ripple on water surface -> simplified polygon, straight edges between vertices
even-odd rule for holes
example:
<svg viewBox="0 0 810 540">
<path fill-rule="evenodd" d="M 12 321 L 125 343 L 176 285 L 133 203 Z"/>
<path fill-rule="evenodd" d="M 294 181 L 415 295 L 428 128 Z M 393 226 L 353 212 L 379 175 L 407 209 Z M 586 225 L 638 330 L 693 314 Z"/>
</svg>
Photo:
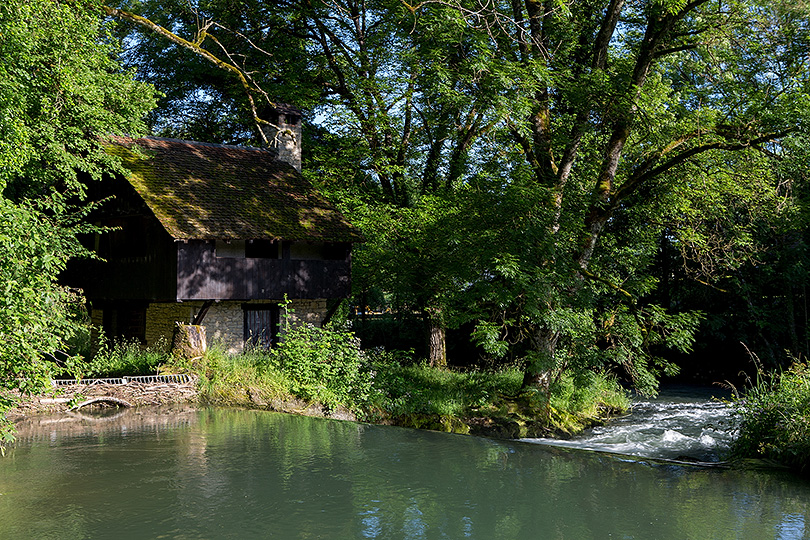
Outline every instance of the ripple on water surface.
<svg viewBox="0 0 810 540">
<path fill-rule="evenodd" d="M 41 418 L 36 428 L 20 429 L 20 441 L 0 462 L 0 539 L 28 540 L 59 539 L 80 540 L 165 538 L 189 540 L 252 539 L 306 540 L 319 539 L 429 540 L 436 539 L 511 540 L 620 538 L 624 539 L 801 540 L 810 537 L 810 485 L 774 472 L 689 467 L 539 445 L 278 414 L 268 411 L 207 410 L 162 413 L 130 410 L 113 418 Z M 659 434 L 674 440 L 690 436 L 673 427 Z"/>
<path fill-rule="evenodd" d="M 664 390 L 656 399 L 638 399 L 634 402 L 630 415 L 612 420 L 608 424 L 587 430 L 582 435 L 566 440 L 539 438 L 525 439 L 529 442 L 663 459 L 685 459 L 712 462 L 721 460 L 729 447 L 734 430 L 734 426 L 730 407 L 720 399 L 727 397 L 721 394 L 719 399 L 704 389 L 683 387 Z"/>
</svg>

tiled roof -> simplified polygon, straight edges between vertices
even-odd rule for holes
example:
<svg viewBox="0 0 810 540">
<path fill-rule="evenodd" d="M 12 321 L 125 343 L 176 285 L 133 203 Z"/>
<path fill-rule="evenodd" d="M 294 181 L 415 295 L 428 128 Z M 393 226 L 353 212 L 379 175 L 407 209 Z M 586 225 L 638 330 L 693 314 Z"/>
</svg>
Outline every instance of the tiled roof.
<svg viewBox="0 0 810 540">
<path fill-rule="evenodd" d="M 288 164 L 275 160 L 269 152 L 261 149 L 158 138 L 135 139 L 115 137 L 107 151 L 122 158 L 123 164 L 131 173 L 127 178 L 169 234 L 176 239 L 270 239 L 339 242 L 362 241 L 362 236 L 301 174 Z M 133 144 L 137 144 L 141 152 L 133 151 Z"/>
</svg>

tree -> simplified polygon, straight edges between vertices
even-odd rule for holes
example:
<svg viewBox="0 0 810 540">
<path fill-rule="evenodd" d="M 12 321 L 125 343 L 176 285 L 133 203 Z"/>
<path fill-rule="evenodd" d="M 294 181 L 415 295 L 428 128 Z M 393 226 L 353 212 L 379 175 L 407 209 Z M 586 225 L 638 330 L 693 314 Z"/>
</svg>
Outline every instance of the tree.
<svg viewBox="0 0 810 540">
<path fill-rule="evenodd" d="M 495 352 L 518 347 L 527 360 L 525 385 L 546 389 L 565 370 L 620 364 L 642 388 L 653 389 L 658 374 L 675 370 L 657 351 L 667 346 L 686 351 L 691 347 L 700 314 L 665 310 L 651 295 L 657 284 L 652 270 L 663 237 L 697 272 L 696 279 L 712 279 L 720 268 L 738 265 L 753 253 L 751 235 L 757 213 L 776 208 L 776 180 L 770 169 L 785 137 L 807 125 L 807 36 L 805 8 L 753 0 L 704 0 L 525 2 L 428 1 L 419 3 L 334 1 L 294 1 L 238 8 L 229 3 L 194 4 L 179 31 L 184 38 L 130 12 L 108 8 L 109 14 L 139 23 L 233 75 L 256 125 L 265 123 L 255 102 L 272 102 L 259 75 L 274 43 L 263 35 L 299 37 L 308 60 L 306 66 L 332 121 L 322 124 L 362 149 L 360 181 L 346 187 L 383 223 L 396 213 L 384 209 L 389 204 L 418 227 L 404 226 L 398 238 L 386 233 L 381 257 L 401 262 L 400 271 L 419 265 L 438 273 L 414 279 L 441 285 L 415 301 L 423 313 L 442 312 L 449 306 L 436 301 L 464 290 L 464 315 L 482 317 L 477 336 Z M 494 250 L 481 251 L 464 270 L 448 277 L 429 253 L 470 253 L 451 244 L 458 237 L 445 227 L 442 248 L 433 252 L 418 242 L 436 242 L 431 208 L 453 208 L 460 192 L 484 185 L 493 208 L 510 219 L 490 223 L 482 235 L 497 242 Z M 387 273 L 409 278 L 386 284 L 407 293 L 414 273 Z M 284 73 L 284 62 L 273 65 L 273 75 Z M 156 13 L 164 13 L 158 4 L 146 3 Z"/>
<path fill-rule="evenodd" d="M 687 222 L 678 215 L 684 201 L 708 214 L 732 210 L 728 197 L 773 207 L 774 177 L 768 172 L 767 155 L 781 152 L 779 142 L 807 121 L 806 16 L 796 20 L 789 5 L 710 1 L 610 2 L 567 2 L 451 3 L 470 28 L 490 38 L 489 70 L 509 73 L 498 89 L 503 126 L 522 154 L 521 181 L 545 193 L 544 203 L 536 208 L 537 223 L 533 243 L 516 244 L 497 267 L 510 291 L 500 327 L 522 334 L 530 345 L 525 384 L 547 386 L 556 374 L 582 358 L 610 359 L 623 365 L 643 387 L 652 388 L 657 369 L 671 370 L 652 353 L 654 344 L 689 349 L 697 314 L 670 314 L 645 300 L 656 284 L 649 276 L 660 234 L 668 234 L 684 256 L 697 256 L 704 262 L 721 259 L 710 241 L 727 232 L 706 228 L 711 219 Z M 424 2 L 413 7 L 417 19 L 445 12 L 445 3 Z M 728 246 L 738 254 L 746 253 L 747 236 L 726 236 Z M 751 226 L 743 217 L 737 232 Z"/>
<path fill-rule="evenodd" d="M 732 380 L 742 369 L 752 370 L 754 365 L 740 366 L 739 356 L 748 357 L 747 348 L 757 356 L 768 369 L 786 368 L 796 359 L 808 356 L 808 319 L 806 293 L 807 269 L 807 205 L 805 197 L 810 163 L 806 135 L 797 133 L 781 141 L 780 153 L 768 159 L 769 170 L 762 171 L 763 177 L 772 176 L 782 187 L 778 189 L 779 199 L 768 206 L 779 208 L 779 212 L 767 213 L 756 212 L 764 205 L 749 204 L 745 199 L 727 201 L 735 208 L 729 214 L 751 220 L 755 226 L 736 230 L 748 234 L 749 257 L 737 260 L 727 260 L 721 276 L 710 283 L 700 278 L 707 273 L 697 256 L 683 264 L 669 239 L 662 238 L 662 246 L 656 271 L 660 284 L 655 294 L 661 305 L 678 306 L 682 309 L 700 309 L 707 315 L 699 333 L 694 358 L 683 359 L 693 366 L 707 365 L 711 358 L 713 371 Z M 720 222 L 716 213 L 703 217 L 717 229 L 732 230 L 738 225 L 728 220 Z M 715 242 L 701 247 L 705 250 L 723 251 L 724 244 Z M 692 210 L 690 219 L 694 219 L 698 212 Z M 741 164 L 740 168 L 751 168 L 748 164 Z"/>
<path fill-rule="evenodd" d="M 408 12 L 402 4 L 388 0 L 369 2 L 351 0 L 335 2 L 303 1 L 234 4 L 230 2 L 185 3 L 143 2 L 133 12 L 109 7 L 107 13 L 151 32 L 135 39 L 140 44 L 130 60 L 171 97 L 156 121 L 172 134 L 195 134 L 186 126 L 206 124 L 202 112 L 215 107 L 221 114 L 207 138 L 269 144 L 262 132 L 277 97 L 315 108 L 322 124 L 341 140 L 338 176 L 356 179 L 360 167 L 360 183 L 332 182 L 322 174 L 323 161 L 305 163 L 305 174 L 335 194 L 348 212 L 360 208 L 346 200 L 347 192 L 361 193 L 362 206 L 376 209 L 356 215 L 372 229 L 387 227 L 405 215 L 414 218 L 407 227 L 393 227 L 400 237 L 385 236 L 386 252 L 384 259 L 375 259 L 374 237 L 354 260 L 361 276 L 383 275 L 362 269 L 397 268 L 380 283 L 400 302 L 397 308 L 422 313 L 429 326 L 431 364 L 446 365 L 444 333 L 449 305 L 445 300 L 463 277 L 447 278 L 447 269 L 468 270 L 443 263 L 438 254 L 449 254 L 446 243 L 437 245 L 432 216 L 435 205 L 453 207 L 455 194 L 466 175 L 474 142 L 491 128 L 495 119 L 487 117 L 489 95 L 472 91 L 482 82 L 476 68 L 476 43 L 466 42 L 455 21 L 434 20 L 431 35 L 413 32 L 403 21 Z M 226 128 L 235 111 L 242 116 L 242 130 Z M 418 222 L 432 230 L 418 229 Z M 253 139 L 243 135 L 252 129 Z M 195 120 L 184 117 L 190 111 Z"/>
<path fill-rule="evenodd" d="M 11 1 L 0 4 L 0 214 L 0 387 L 3 391 L 0 412 L 13 403 L 6 391 L 15 389 L 30 393 L 43 389 L 54 368 L 44 357 L 63 347 L 76 329 L 75 310 L 81 306 L 80 294 L 57 285 L 56 279 L 68 259 L 84 253 L 74 234 L 87 229 L 78 222 L 87 209 L 83 201 L 86 182 L 100 179 L 103 173 L 117 170 L 115 160 L 103 151 L 103 138 L 109 134 L 137 133 L 145 129 L 141 118 L 155 104 L 151 87 L 135 81 L 112 59 L 117 48 L 93 3 L 80 0 L 67 4 L 49 0 Z"/>
</svg>

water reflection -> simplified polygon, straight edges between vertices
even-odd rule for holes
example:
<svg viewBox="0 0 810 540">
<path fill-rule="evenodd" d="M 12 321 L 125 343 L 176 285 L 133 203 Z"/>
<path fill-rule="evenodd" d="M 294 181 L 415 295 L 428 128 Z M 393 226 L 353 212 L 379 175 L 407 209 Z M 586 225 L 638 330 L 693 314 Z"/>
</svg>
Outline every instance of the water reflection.
<svg viewBox="0 0 810 540">
<path fill-rule="evenodd" d="M 500 539 L 676 538 L 809 539 L 810 484 L 775 473 L 709 470 L 619 459 L 609 455 L 525 444 L 252 411 L 219 410 L 159 412 L 133 412 L 103 422 L 87 418 L 76 423 L 41 420 L 24 433 L 22 443 L 0 462 L 0 538 L 157 538 L 202 539 L 237 538 Z"/>
</svg>

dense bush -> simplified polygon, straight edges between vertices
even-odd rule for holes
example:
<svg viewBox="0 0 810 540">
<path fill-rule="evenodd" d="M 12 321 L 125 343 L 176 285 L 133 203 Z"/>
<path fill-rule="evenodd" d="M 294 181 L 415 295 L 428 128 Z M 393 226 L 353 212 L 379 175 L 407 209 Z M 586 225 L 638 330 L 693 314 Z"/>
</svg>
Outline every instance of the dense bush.
<svg viewBox="0 0 810 540">
<path fill-rule="evenodd" d="M 267 353 L 268 367 L 274 367 L 289 379 L 291 393 L 301 398 L 319 402 L 329 407 L 343 405 L 352 408 L 359 408 L 369 402 L 372 389 L 372 374 L 365 356 L 360 347 L 360 342 L 352 333 L 330 327 L 319 328 L 309 324 L 298 324 L 290 327 L 285 333 L 280 343 Z"/>
<path fill-rule="evenodd" d="M 770 375 L 761 375 L 756 383 L 742 396 L 735 401 L 736 413 L 740 417 L 739 432 L 733 444 L 733 455 L 737 457 L 770 459 L 799 470 L 805 473 L 810 473 L 810 367 L 803 363 L 796 363 L 789 369 L 781 373 Z"/>
</svg>

